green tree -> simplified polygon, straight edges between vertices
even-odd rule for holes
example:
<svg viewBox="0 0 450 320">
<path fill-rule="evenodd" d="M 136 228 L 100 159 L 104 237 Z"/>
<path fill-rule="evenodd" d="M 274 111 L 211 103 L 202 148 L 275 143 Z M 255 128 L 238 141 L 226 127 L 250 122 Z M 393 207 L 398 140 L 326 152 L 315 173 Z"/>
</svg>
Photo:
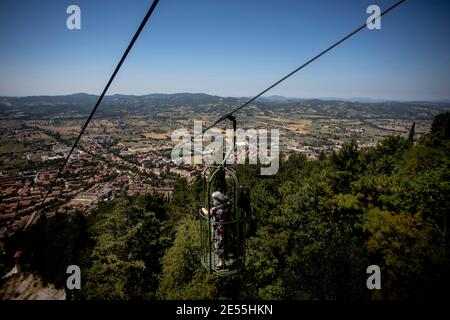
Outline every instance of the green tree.
<svg viewBox="0 0 450 320">
<path fill-rule="evenodd" d="M 211 299 L 217 296 L 218 292 L 215 283 L 215 277 L 208 274 L 206 270 L 200 265 L 200 232 L 198 222 L 189 218 L 185 218 L 176 228 L 176 234 L 173 246 L 169 248 L 162 259 L 162 271 L 160 277 L 160 285 L 157 294 L 158 298 L 163 299 Z"/>
<path fill-rule="evenodd" d="M 160 271 L 160 258 L 162 254 L 161 235 L 161 224 L 154 212 L 147 211 L 146 206 L 152 206 L 141 197 L 137 197 L 129 199 L 125 196 L 121 196 L 107 214 L 102 214 L 102 209 L 92 227 L 92 239 L 95 243 L 92 250 L 88 253 L 84 284 L 81 294 L 84 299 L 154 299 L 158 284 L 157 275 Z"/>
</svg>

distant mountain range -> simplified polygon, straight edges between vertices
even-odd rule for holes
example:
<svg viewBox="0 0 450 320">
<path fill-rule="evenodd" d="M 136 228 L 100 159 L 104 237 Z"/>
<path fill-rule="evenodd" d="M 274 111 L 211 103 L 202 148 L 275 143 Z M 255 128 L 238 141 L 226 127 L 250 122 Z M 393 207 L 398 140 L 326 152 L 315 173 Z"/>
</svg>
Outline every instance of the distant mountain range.
<svg viewBox="0 0 450 320">
<path fill-rule="evenodd" d="M 287 112 L 295 111 L 300 113 L 339 117 L 364 118 L 381 118 L 432 119 L 435 115 L 450 110 L 450 102 L 403 102 L 362 98 L 356 98 L 344 100 L 337 98 L 315 99 L 292 98 L 274 95 L 258 99 L 254 104 L 260 111 L 271 115 L 270 111 Z M 105 97 L 97 112 L 97 117 L 111 117 L 129 115 L 148 115 L 153 113 L 175 108 L 190 108 L 195 111 L 210 112 L 217 112 L 231 109 L 246 101 L 249 98 L 223 97 L 201 93 L 188 93 L 160 94 L 159 93 L 138 96 L 117 94 Z M 82 93 L 67 95 L 51 96 L 5 97 L 0 97 L 0 115 L 2 119 L 25 119 L 57 117 L 62 118 L 73 118 L 86 117 L 97 100 L 99 96 Z"/>
</svg>

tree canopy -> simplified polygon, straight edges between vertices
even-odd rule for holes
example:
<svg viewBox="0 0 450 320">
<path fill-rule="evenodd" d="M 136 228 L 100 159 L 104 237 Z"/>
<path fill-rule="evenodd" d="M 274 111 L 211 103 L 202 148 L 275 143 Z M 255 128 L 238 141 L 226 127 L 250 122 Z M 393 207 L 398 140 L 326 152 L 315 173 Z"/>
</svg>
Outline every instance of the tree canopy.
<svg viewBox="0 0 450 320">
<path fill-rule="evenodd" d="M 355 142 L 348 143 L 339 151 L 315 161 L 307 161 L 303 155 L 293 155 L 281 163 L 279 174 L 272 176 L 259 176 L 257 166 L 244 165 L 238 168 L 243 198 L 241 202 L 248 215 L 245 266 L 237 276 L 220 278 L 202 268 L 198 257 L 200 244 L 198 224 L 194 217 L 202 198 L 201 180 L 197 179 L 191 184 L 180 178 L 176 183 L 172 201 L 164 202 L 162 198 L 148 195 L 131 197 L 124 195 L 110 203 L 103 204 L 86 220 L 80 217 L 71 227 L 77 230 L 68 240 L 57 235 L 38 240 L 46 243 L 38 251 L 25 250 L 25 257 L 31 268 L 49 274 L 61 274 L 63 262 L 53 267 L 43 267 L 51 249 L 65 262 L 75 260 L 83 267 L 83 288 L 75 298 L 90 299 L 222 299 L 240 298 L 261 299 L 391 299 L 438 297 L 450 283 L 448 272 L 450 265 L 449 253 L 450 171 L 450 112 L 437 116 L 429 132 L 417 140 L 414 136 L 414 124 L 408 137 L 390 136 L 376 147 L 360 150 Z M 379 265 L 382 273 L 382 290 L 369 291 L 366 286 L 368 265 Z M 44 222 L 35 227 L 27 244 L 31 249 L 35 240 L 47 229 Z M 62 253 L 61 247 L 68 245 L 68 252 Z"/>
</svg>

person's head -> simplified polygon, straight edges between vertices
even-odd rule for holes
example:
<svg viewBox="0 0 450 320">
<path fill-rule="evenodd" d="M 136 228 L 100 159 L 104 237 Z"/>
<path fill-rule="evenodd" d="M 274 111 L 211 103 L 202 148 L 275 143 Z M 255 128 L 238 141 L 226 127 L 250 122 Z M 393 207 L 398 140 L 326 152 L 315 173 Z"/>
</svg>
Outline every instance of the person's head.
<svg viewBox="0 0 450 320">
<path fill-rule="evenodd" d="M 219 191 L 215 191 L 212 195 L 213 205 L 216 206 L 224 203 L 229 200 L 228 199 L 226 196 Z"/>
</svg>

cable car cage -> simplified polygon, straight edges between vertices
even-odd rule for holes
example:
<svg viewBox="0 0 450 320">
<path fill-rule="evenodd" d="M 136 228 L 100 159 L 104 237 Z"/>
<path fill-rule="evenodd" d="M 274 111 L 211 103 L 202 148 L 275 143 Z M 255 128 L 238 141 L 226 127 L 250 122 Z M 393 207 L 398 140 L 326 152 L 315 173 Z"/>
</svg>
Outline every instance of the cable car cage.
<svg viewBox="0 0 450 320">
<path fill-rule="evenodd" d="M 213 272 L 221 276 L 225 276 L 237 273 L 239 269 L 243 266 L 245 238 L 245 230 L 246 214 L 239 206 L 239 185 L 237 173 L 235 168 L 221 165 L 212 168 L 216 168 L 208 179 L 205 170 L 203 175 L 204 181 L 204 195 L 207 206 L 208 214 L 206 215 L 199 209 L 199 216 L 201 239 L 201 263 L 209 272 Z M 213 214 L 211 214 L 212 202 L 211 196 L 212 188 L 218 180 L 222 179 L 226 180 L 227 175 L 229 177 L 230 187 L 225 186 L 225 189 L 229 190 L 228 194 L 229 198 L 229 211 L 228 218 L 220 223 L 223 230 L 223 262 L 224 266 L 220 269 L 216 267 L 220 258 L 216 251 L 214 236 L 214 228 L 217 227 Z"/>
</svg>

